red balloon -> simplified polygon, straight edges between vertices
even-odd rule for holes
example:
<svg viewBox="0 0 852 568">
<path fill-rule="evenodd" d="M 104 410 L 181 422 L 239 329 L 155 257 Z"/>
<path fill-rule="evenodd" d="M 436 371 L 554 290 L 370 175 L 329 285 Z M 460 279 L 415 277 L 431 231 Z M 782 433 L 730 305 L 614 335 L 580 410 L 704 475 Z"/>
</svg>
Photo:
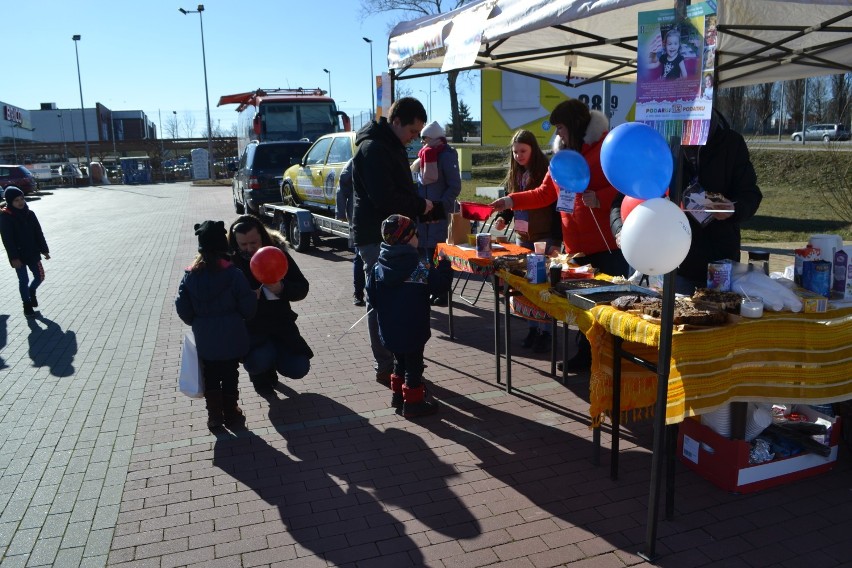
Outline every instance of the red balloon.
<svg viewBox="0 0 852 568">
<path fill-rule="evenodd" d="M 257 280 L 264 284 L 274 284 L 280 281 L 286 275 L 289 265 L 288 260 L 284 252 L 273 246 L 267 246 L 261 248 L 255 252 L 250 261 L 250 268 L 252 273 Z"/>
<path fill-rule="evenodd" d="M 621 210 L 621 216 L 623 222 L 637 205 L 645 201 L 645 199 L 641 199 L 629 196 L 625 196 L 622 202 L 620 212 Z"/>
</svg>

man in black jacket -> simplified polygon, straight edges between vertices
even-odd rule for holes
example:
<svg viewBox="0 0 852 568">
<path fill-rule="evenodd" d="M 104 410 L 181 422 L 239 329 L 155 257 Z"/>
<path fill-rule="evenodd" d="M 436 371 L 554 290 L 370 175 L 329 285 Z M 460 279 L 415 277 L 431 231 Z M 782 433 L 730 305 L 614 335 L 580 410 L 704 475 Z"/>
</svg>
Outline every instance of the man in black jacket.
<svg viewBox="0 0 852 568">
<path fill-rule="evenodd" d="M 411 141 L 418 137 L 427 119 L 425 108 L 417 99 L 406 97 L 391 104 L 388 118 L 383 117 L 376 121 L 372 121 L 358 132 L 356 138 L 357 149 L 353 161 L 354 214 L 352 224 L 354 242 L 364 263 L 365 274 L 369 275 L 377 261 L 382 240 L 381 223 L 392 214 L 400 214 L 415 219 L 429 213 L 432 208 L 432 202 L 418 196 L 410 170 L 406 147 Z M 371 346 L 375 360 L 376 380 L 389 385 L 393 364 L 393 355 L 380 342 L 376 315 L 368 301 L 368 324 Z"/>
</svg>

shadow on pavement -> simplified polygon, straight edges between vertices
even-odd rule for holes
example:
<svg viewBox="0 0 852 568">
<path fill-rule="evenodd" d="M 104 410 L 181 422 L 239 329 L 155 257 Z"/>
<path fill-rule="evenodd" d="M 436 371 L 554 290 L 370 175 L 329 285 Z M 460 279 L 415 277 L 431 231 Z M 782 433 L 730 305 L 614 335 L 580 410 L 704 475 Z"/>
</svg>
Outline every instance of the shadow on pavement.
<svg viewBox="0 0 852 568">
<path fill-rule="evenodd" d="M 479 522 L 456 496 L 449 481 L 460 475 L 458 469 L 442 462 L 420 437 L 398 428 L 379 429 L 347 407 L 325 396 L 310 393 L 300 394 L 279 383 L 278 389 L 287 396 L 280 400 L 276 394 L 268 396 L 270 421 L 282 438 L 287 453 L 277 448 L 282 444 L 267 441 L 250 432 L 234 436 L 219 436 L 215 444 L 213 463 L 277 508 L 283 525 L 281 535 L 275 535 L 275 545 L 299 544 L 333 565 L 340 566 L 380 558 L 383 565 L 426 566 L 426 561 L 419 549 L 424 543 L 409 536 L 410 529 L 423 525 L 453 540 L 474 538 L 482 533 Z"/>
<path fill-rule="evenodd" d="M 28 337 L 29 351 L 29 356 L 35 367 L 48 366 L 51 374 L 58 377 L 67 377 L 74 373 L 73 361 L 78 351 L 78 346 L 75 331 L 63 331 L 58 324 L 37 312 L 36 316 L 26 319 L 31 332 Z M 46 327 L 39 325 L 43 323 Z"/>
</svg>

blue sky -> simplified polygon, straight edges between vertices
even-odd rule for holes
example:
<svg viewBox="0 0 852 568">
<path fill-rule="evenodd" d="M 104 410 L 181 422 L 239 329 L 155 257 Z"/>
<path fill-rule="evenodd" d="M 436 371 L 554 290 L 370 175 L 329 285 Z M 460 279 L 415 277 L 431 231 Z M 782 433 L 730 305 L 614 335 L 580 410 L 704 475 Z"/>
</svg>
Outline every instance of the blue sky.
<svg viewBox="0 0 852 568">
<path fill-rule="evenodd" d="M 14 2 L 4 7 L 3 52 L 7 70 L 12 70 L 0 84 L 0 100 L 23 109 L 37 109 L 42 102 L 55 102 L 59 108 L 80 108 L 73 34 L 82 35 L 78 44 L 84 103 L 89 109 L 99 102 L 112 110 L 143 110 L 156 125 L 175 110 L 181 120 L 189 112 L 195 119 L 196 137 L 205 135 L 206 124 L 200 26 L 198 14 L 182 15 L 177 9 L 195 10 L 198 4 L 179 0 L 77 0 L 34 0 Z M 331 71 L 331 93 L 341 109 L 353 115 L 370 109 L 370 49 L 363 36 L 373 39 L 373 67 L 376 74 L 386 69 L 387 39 L 394 22 L 416 17 L 399 13 L 384 13 L 363 17 L 358 0 L 211 0 L 204 2 L 203 23 L 212 122 L 226 130 L 236 119 L 235 106 L 215 107 L 220 96 L 259 88 L 318 87 L 328 90 L 329 76 L 323 69 Z M 444 124 L 450 116 L 449 97 L 443 78 L 432 78 L 431 116 Z M 472 81 L 460 81 L 461 97 L 470 108 L 474 118 L 479 118 L 479 88 Z M 401 83 L 428 107 L 429 80 L 417 79 Z"/>
</svg>

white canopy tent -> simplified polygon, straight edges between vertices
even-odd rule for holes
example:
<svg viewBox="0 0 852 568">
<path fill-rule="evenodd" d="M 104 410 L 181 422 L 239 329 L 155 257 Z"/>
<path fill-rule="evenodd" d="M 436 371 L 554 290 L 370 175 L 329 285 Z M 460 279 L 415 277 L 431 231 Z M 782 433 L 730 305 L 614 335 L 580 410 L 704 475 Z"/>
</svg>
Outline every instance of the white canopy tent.
<svg viewBox="0 0 852 568">
<path fill-rule="evenodd" d="M 690 2 L 676 0 L 476 0 L 457 10 L 397 24 L 389 39 L 388 63 L 392 82 L 455 70 L 499 69 L 553 82 L 553 76 L 566 76 L 562 84 L 573 87 L 606 80 L 636 82 L 638 13 L 684 7 Z M 721 87 L 734 87 L 840 73 L 852 72 L 852 0 L 720 0 L 709 3 L 717 8 L 716 84 Z M 674 271 L 665 276 L 663 316 L 657 367 L 658 385 L 646 545 L 643 557 L 650 560 L 655 556 L 657 513 L 664 452 L 668 459 L 666 517 L 673 514 L 673 432 L 666 433 L 664 408 L 671 350 L 671 321 L 674 302 Z M 613 460 L 617 460 L 617 422 L 613 422 Z M 672 194 L 680 195 L 678 186 Z"/>
<path fill-rule="evenodd" d="M 477 0 L 454 11 L 400 23 L 393 29 L 389 40 L 388 65 L 394 79 L 407 79 L 456 69 L 465 70 L 493 68 L 551 80 L 553 76 L 566 75 L 565 85 L 573 86 L 603 80 L 636 81 L 638 12 L 674 8 L 674 0 Z M 718 16 L 717 83 L 720 87 L 732 87 L 838 73 L 852 72 L 852 0 L 791 1 L 787 0 L 720 0 L 716 3 Z"/>
</svg>

